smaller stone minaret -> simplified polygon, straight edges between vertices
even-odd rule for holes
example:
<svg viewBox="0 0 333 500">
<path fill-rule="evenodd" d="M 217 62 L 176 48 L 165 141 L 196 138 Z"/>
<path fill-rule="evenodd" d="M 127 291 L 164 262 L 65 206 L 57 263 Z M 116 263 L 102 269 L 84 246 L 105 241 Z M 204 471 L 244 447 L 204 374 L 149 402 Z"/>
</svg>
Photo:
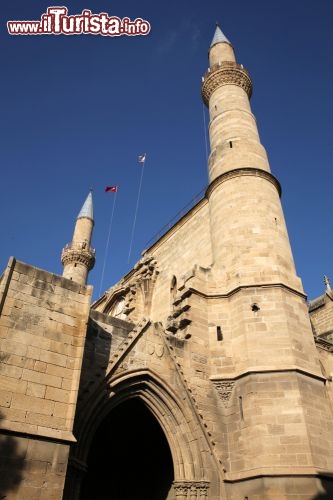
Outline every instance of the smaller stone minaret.
<svg viewBox="0 0 333 500">
<path fill-rule="evenodd" d="M 95 250 L 90 245 L 94 223 L 93 214 L 92 192 L 89 192 L 76 221 L 72 242 L 66 245 L 62 252 L 61 260 L 64 267 L 63 276 L 80 284 L 86 284 L 88 273 L 93 267 L 95 262 Z"/>
</svg>

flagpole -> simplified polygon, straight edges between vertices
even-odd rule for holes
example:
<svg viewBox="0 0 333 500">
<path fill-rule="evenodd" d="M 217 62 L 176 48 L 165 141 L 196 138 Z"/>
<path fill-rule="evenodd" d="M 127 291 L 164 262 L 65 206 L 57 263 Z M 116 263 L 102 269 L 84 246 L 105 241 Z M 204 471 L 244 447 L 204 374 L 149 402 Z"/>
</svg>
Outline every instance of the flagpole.
<svg viewBox="0 0 333 500">
<path fill-rule="evenodd" d="M 106 265 L 106 260 L 108 253 L 110 238 L 111 231 L 114 213 L 115 206 L 117 193 L 117 189 L 116 188 L 113 204 L 109 223 L 109 227 L 107 241 L 105 249 L 105 252 L 103 265 L 100 284 L 99 296 L 101 296 L 102 286 L 104 278 L 104 274 Z"/>
<path fill-rule="evenodd" d="M 202 103 L 203 115 L 204 134 L 205 146 L 205 148 L 206 158 L 205 158 L 208 171 L 208 175 L 209 174 L 208 157 L 208 148 L 207 133 L 206 120 L 205 107 L 204 102 Z"/>
<path fill-rule="evenodd" d="M 137 199 L 135 213 L 133 222 L 131 238 L 129 250 L 128 259 L 128 263 L 129 265 L 132 248 L 136 223 L 137 216 L 139 203 L 141 191 L 143 175 L 144 171 L 145 162 L 146 158 L 146 154 L 144 154 L 143 157 L 144 159 L 142 163 L 143 163 L 141 173 L 139 186 Z"/>
</svg>

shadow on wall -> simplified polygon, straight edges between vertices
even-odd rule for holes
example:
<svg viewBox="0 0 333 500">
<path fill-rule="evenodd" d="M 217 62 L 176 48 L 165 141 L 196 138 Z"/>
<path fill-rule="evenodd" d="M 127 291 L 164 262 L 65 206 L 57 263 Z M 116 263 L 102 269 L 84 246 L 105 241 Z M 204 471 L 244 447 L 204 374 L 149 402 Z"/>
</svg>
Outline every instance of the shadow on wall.
<svg viewBox="0 0 333 500">
<path fill-rule="evenodd" d="M 112 340 L 112 336 L 109 330 L 112 330 L 112 322 L 111 318 L 104 314 L 91 310 L 90 315 L 84 349 L 78 397 L 74 427 L 74 435 L 77 439 L 77 428 L 84 424 L 84 422 L 89 416 L 89 410 L 95 392 L 99 390 L 103 393 L 101 386 L 104 388 L 104 381 L 109 362 Z M 80 441 L 71 446 L 69 461 L 64 489 L 63 500 L 77 500 L 80 496 L 81 483 L 86 471 L 86 464 L 83 467 L 79 466 L 82 459 L 79 448 Z M 103 322 L 105 328 L 99 324 L 99 320 Z"/>
<path fill-rule="evenodd" d="M 25 457 L 25 453 L 19 451 L 16 439 L 10 435 L 5 434 L 0 429 L 0 500 L 3 500 L 7 498 L 7 494 L 16 490 L 23 479 L 23 471 L 25 466 L 24 461 Z M 0 420 L 4 418 L 0 412 Z"/>
<path fill-rule="evenodd" d="M 332 500 L 333 498 L 333 473 L 329 474 L 325 474 L 325 478 L 321 477 L 321 484 L 324 491 L 326 492 L 320 493 L 314 497 L 313 496 L 313 500 Z"/>
</svg>

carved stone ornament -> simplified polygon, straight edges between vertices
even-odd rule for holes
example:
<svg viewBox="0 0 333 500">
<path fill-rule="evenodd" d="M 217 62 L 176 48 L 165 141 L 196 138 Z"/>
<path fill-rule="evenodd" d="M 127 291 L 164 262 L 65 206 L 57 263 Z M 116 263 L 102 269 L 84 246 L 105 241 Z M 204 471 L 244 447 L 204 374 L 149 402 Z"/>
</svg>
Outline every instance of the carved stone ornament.
<svg viewBox="0 0 333 500">
<path fill-rule="evenodd" d="M 221 380 L 219 381 L 214 381 L 213 383 L 221 399 L 225 406 L 227 406 L 231 396 L 233 388 L 234 388 L 235 382 L 231 380 Z"/>
<path fill-rule="evenodd" d="M 177 498 L 193 500 L 195 499 L 198 500 L 202 499 L 207 498 L 207 494 L 209 486 L 209 482 L 205 481 L 175 481 L 173 484 L 175 495 Z"/>
<path fill-rule="evenodd" d="M 139 317 L 144 314 L 149 315 L 153 289 L 156 280 L 159 273 L 157 269 L 157 263 L 153 256 L 141 258 L 134 268 L 133 274 L 127 282 L 121 282 L 112 289 L 107 292 L 109 296 L 104 307 L 104 311 L 116 317 L 133 321 L 137 321 Z"/>
<path fill-rule="evenodd" d="M 157 357 L 160 358 L 163 356 L 164 352 L 164 346 L 162 345 L 156 345 L 155 348 L 155 352 Z"/>
</svg>

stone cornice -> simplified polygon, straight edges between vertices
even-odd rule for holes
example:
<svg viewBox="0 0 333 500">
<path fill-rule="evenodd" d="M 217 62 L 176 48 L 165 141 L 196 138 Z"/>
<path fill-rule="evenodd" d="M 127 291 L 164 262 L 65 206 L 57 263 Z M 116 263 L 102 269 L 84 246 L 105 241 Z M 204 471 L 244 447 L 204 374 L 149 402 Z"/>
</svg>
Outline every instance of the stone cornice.
<svg viewBox="0 0 333 500">
<path fill-rule="evenodd" d="M 294 366 L 288 366 L 284 367 L 275 368 L 267 367 L 255 367 L 246 371 L 233 374 L 228 374 L 224 375 L 222 374 L 214 375 L 210 376 L 211 382 L 215 384 L 221 381 L 225 382 L 229 381 L 230 382 L 238 380 L 249 376 L 256 375 L 261 375 L 277 373 L 288 373 L 293 372 L 325 382 L 327 381 L 327 378 L 321 374 L 317 373 Z"/>
<path fill-rule="evenodd" d="M 260 177 L 272 183 L 276 188 L 281 198 L 281 192 L 282 192 L 280 183 L 271 173 L 256 167 L 244 167 L 242 168 L 234 169 L 226 172 L 220 175 L 211 182 L 206 191 L 205 195 L 208 199 L 212 192 L 221 184 L 227 181 L 236 177 L 245 176 L 253 176 Z"/>
<path fill-rule="evenodd" d="M 294 294 L 302 298 L 306 299 L 306 295 L 303 292 L 289 286 L 281 282 L 275 282 L 271 283 L 265 283 L 247 284 L 243 284 L 231 289 L 224 293 L 220 293 L 210 294 L 203 292 L 191 286 L 188 287 L 189 291 L 194 294 L 198 295 L 207 299 L 227 299 L 233 295 L 244 289 L 253 288 L 281 288 L 285 289 Z"/>
<path fill-rule="evenodd" d="M 242 88 L 247 93 L 249 98 L 252 96 L 252 82 L 249 74 L 242 65 L 240 65 L 231 61 L 226 61 L 209 68 L 203 78 L 202 85 L 202 97 L 205 104 L 208 105 L 212 93 L 219 87 L 225 85 L 236 85 Z"/>
<path fill-rule="evenodd" d="M 77 441 L 72 432 L 68 430 L 63 430 L 40 427 L 35 426 L 36 430 L 31 431 L 27 430 L 22 430 L 22 424 L 18 422 L 8 422 L 5 426 L 1 427 L 0 425 L 0 434 L 9 435 L 20 437 L 27 439 L 36 439 L 44 441 L 47 441 L 64 444 L 72 444 L 77 442 Z"/>
<path fill-rule="evenodd" d="M 256 478 L 275 477 L 293 477 L 298 478 L 306 477 L 327 478 L 327 477 L 331 479 L 332 475 L 331 470 L 310 466 L 301 466 L 297 465 L 292 467 L 279 466 L 261 467 L 254 468 L 248 471 L 230 472 L 226 472 L 224 478 L 224 482 L 230 483 L 248 480 L 252 480 Z"/>
<path fill-rule="evenodd" d="M 325 350 L 332 353 L 333 351 L 333 343 L 323 338 L 319 337 L 315 337 L 315 341 L 316 345 L 324 350 Z"/>
</svg>

